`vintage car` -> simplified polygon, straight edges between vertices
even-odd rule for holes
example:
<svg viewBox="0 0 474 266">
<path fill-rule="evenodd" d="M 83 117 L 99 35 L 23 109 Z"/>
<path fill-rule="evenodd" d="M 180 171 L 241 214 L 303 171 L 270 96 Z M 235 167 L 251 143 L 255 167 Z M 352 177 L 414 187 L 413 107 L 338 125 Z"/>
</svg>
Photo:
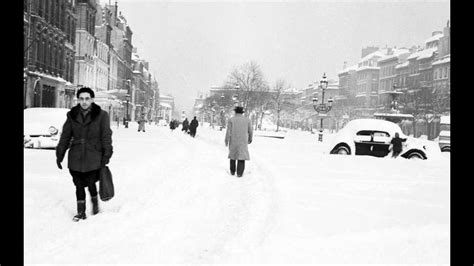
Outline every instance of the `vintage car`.
<svg viewBox="0 0 474 266">
<path fill-rule="evenodd" d="M 378 157 L 385 157 L 392 154 L 389 149 L 391 140 L 397 131 L 401 138 L 407 139 L 403 143 L 403 147 L 400 157 L 411 159 L 427 159 L 433 156 L 438 155 L 442 152 L 436 142 L 423 139 L 418 139 L 404 135 L 400 127 L 396 124 L 389 121 L 377 119 L 356 119 L 348 122 L 343 129 L 338 132 L 334 138 L 329 150 L 330 154 L 357 155 L 366 155 Z"/>
<path fill-rule="evenodd" d="M 438 142 L 442 152 L 450 152 L 450 116 L 441 116 L 440 121 L 440 131 L 438 139 Z"/>
<path fill-rule="evenodd" d="M 67 112 L 71 109 L 63 108 L 28 108 L 24 110 L 24 147 L 27 148 L 55 149 L 58 143 L 61 133 L 62 127 L 67 117 Z"/>
</svg>

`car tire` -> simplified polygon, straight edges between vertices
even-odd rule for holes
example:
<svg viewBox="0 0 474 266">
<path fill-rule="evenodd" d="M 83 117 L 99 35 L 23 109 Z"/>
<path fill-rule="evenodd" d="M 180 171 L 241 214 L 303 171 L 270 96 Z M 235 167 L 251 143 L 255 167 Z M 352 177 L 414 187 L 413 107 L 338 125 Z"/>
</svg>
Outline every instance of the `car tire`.
<svg viewBox="0 0 474 266">
<path fill-rule="evenodd" d="M 333 154 L 342 155 L 350 155 L 350 151 L 348 147 L 344 146 L 340 146 L 338 147 L 334 150 Z"/>
<path fill-rule="evenodd" d="M 414 151 L 415 152 L 411 152 L 407 157 L 408 159 L 415 160 L 421 160 L 425 159 L 423 155 L 420 152 Z"/>
<path fill-rule="evenodd" d="M 444 152 L 450 152 L 450 146 L 446 146 L 442 148 L 441 151 Z"/>
</svg>

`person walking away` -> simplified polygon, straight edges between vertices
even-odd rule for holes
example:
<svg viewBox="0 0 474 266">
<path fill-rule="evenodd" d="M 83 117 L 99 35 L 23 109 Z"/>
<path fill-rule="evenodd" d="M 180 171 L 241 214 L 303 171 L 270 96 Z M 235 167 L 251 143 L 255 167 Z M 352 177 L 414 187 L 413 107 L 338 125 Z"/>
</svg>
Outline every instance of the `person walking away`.
<svg viewBox="0 0 474 266">
<path fill-rule="evenodd" d="M 56 162 L 59 169 L 63 169 L 61 164 L 68 148 L 68 167 L 76 189 L 77 209 L 77 213 L 73 218 L 74 222 L 82 219 L 86 219 L 86 200 L 85 187 L 88 187 L 91 198 L 93 215 L 97 214 L 99 210 L 96 183 L 99 179 L 99 170 L 108 164 L 113 152 L 112 141 L 112 132 L 108 113 L 100 108 L 100 106 L 94 103 L 94 91 L 86 86 L 77 91 L 78 105 L 74 106 L 67 114 L 67 118 L 63 126 L 62 133 L 58 144 L 56 148 Z"/>
<path fill-rule="evenodd" d="M 238 106 L 234 108 L 235 114 L 232 118 L 230 118 L 227 124 L 225 139 L 225 145 L 229 147 L 228 159 L 230 159 L 230 171 L 231 175 L 235 175 L 237 170 L 237 177 L 242 177 L 245 169 L 245 161 L 250 159 L 248 148 L 248 144 L 252 143 L 253 135 L 253 130 L 250 119 L 244 116 L 243 115 L 244 111 L 242 106 Z M 237 167 L 235 166 L 237 161 Z"/>
<path fill-rule="evenodd" d="M 198 121 L 197 120 L 196 116 L 195 115 L 192 121 L 191 121 L 189 126 L 190 134 L 193 137 L 195 137 L 197 129 L 197 128 L 199 125 Z"/>
<path fill-rule="evenodd" d="M 391 143 L 389 147 L 389 151 L 392 150 L 392 158 L 397 158 L 400 153 L 401 153 L 402 149 L 402 143 L 406 141 L 406 138 L 400 138 L 398 132 L 396 132 L 394 137 L 392 138 Z"/>
<path fill-rule="evenodd" d="M 184 133 L 188 133 L 189 127 L 189 122 L 187 118 L 186 117 L 182 123 L 182 131 L 184 131 Z"/>
<path fill-rule="evenodd" d="M 145 132 L 145 126 L 146 122 L 145 115 L 143 112 L 140 117 L 139 124 L 138 132 L 142 131 Z"/>
</svg>

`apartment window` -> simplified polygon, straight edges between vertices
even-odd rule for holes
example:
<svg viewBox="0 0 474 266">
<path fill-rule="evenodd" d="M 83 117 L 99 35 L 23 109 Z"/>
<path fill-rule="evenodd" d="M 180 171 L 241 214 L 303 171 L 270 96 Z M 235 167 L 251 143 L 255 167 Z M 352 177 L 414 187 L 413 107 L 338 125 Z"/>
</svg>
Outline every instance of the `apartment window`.
<svg viewBox="0 0 474 266">
<path fill-rule="evenodd" d="M 56 55 L 57 51 L 56 46 L 54 46 L 52 52 L 51 57 L 52 55 L 51 61 L 52 59 L 51 63 L 52 67 L 52 71 L 56 73 L 57 71 L 57 57 Z"/>
<path fill-rule="evenodd" d="M 49 52 L 48 63 L 49 69 L 52 71 L 53 60 L 52 45 L 50 45 L 52 44 L 48 45 L 48 54 Z"/>
<path fill-rule="evenodd" d="M 45 12 L 44 17 L 46 21 L 51 22 L 49 21 L 50 15 L 50 0 L 45 0 Z"/>
<path fill-rule="evenodd" d="M 60 7 L 60 29 L 65 33 L 67 33 L 67 31 L 65 31 L 65 21 L 66 15 L 65 8 L 64 4 L 61 4 Z"/>
<path fill-rule="evenodd" d="M 59 0 L 56 0 L 55 3 L 55 22 L 57 27 L 60 28 L 60 7 Z"/>
<path fill-rule="evenodd" d="M 67 18 L 65 22 L 65 27 L 64 32 L 66 35 L 66 39 L 70 42 L 71 40 L 69 32 L 69 19 Z"/>
<path fill-rule="evenodd" d="M 43 64 L 43 68 L 45 68 L 46 63 L 47 51 L 47 41 L 43 41 L 42 52 L 41 63 Z"/>
<path fill-rule="evenodd" d="M 38 14 L 39 16 L 43 16 L 44 14 L 44 8 L 45 0 L 39 0 L 38 10 Z"/>
</svg>

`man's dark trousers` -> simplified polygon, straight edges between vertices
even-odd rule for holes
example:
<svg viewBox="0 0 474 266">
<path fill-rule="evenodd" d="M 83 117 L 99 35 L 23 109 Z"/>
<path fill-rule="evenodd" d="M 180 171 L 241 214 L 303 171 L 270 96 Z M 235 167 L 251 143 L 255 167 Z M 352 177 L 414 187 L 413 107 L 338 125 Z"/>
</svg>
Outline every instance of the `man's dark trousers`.
<svg viewBox="0 0 474 266">
<path fill-rule="evenodd" d="M 237 174 L 238 176 L 242 176 L 245 168 L 245 160 L 237 160 Z M 236 160 L 232 160 L 231 158 L 230 163 L 230 168 L 231 174 L 234 174 L 236 171 Z"/>
</svg>

